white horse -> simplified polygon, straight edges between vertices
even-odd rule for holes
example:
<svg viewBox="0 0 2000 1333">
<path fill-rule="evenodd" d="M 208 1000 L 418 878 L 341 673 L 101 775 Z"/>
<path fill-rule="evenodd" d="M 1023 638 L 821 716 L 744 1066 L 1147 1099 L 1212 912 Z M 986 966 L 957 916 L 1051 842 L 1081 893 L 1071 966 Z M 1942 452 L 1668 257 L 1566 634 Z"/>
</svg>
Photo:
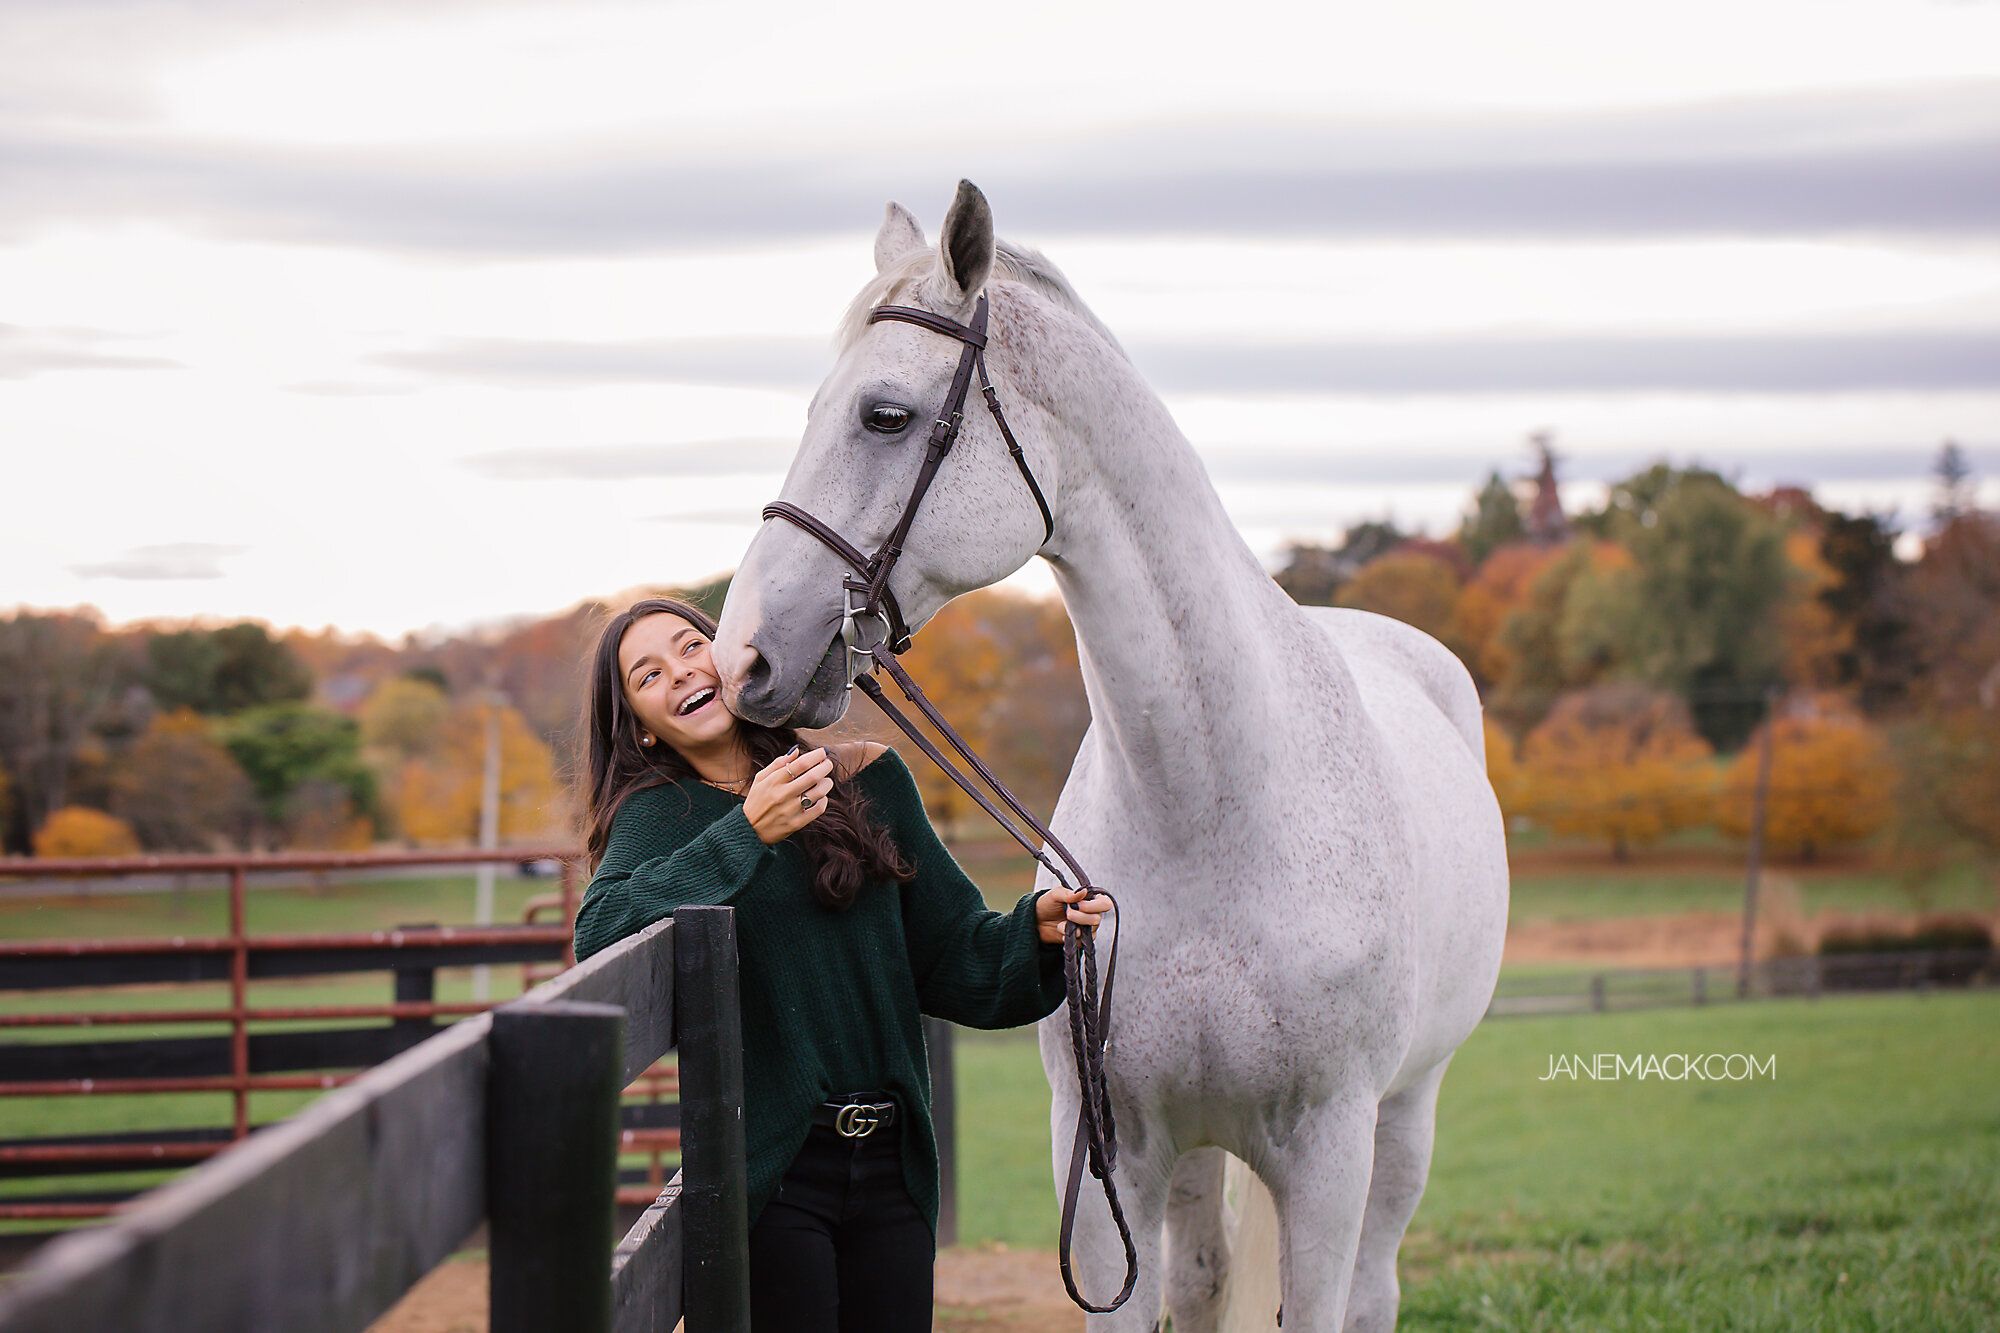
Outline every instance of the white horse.
<svg viewBox="0 0 2000 1333">
<path fill-rule="evenodd" d="M 1106 1063 L 1120 1141 L 1115 1177 L 1138 1243 L 1139 1286 L 1120 1312 L 1090 1317 L 1092 1333 L 1155 1328 L 1163 1299 L 1177 1333 L 1243 1326 L 1320 1332 L 1393 1329 L 1399 1300 L 1395 1253 L 1426 1184 L 1438 1087 L 1450 1057 L 1484 1014 L 1498 970 L 1509 894 L 1501 816 L 1485 775 L 1480 704 L 1465 670 L 1437 641 L 1401 623 L 1362 612 L 1298 607 L 1275 585 L 1228 519 L 1192 448 L 1114 339 L 1043 257 L 996 241 L 986 199 L 962 182 L 935 251 L 908 212 L 892 203 L 874 246 L 878 274 L 856 297 L 781 495 L 870 552 L 893 530 L 961 351 L 959 342 L 904 322 L 865 322 L 877 304 L 915 305 L 965 323 L 982 291 L 990 298 L 989 366 L 1008 419 L 1054 513 L 1052 536 L 992 420 L 976 400 L 913 525 L 889 585 L 913 629 L 955 595 L 1001 580 L 1037 554 L 1049 561 L 1073 622 L 1092 719 L 1051 827 L 1120 904 L 1121 967 Z M 773 521 L 754 538 L 730 588 L 714 653 L 731 710 L 761 722 L 823 727 L 845 710 L 841 560 L 802 530 Z M 1089 1179 L 1077 1222 L 1076 1269 L 1085 1295 L 1105 1302 L 1123 1279 L 1123 1250 Z M 1079 1100 L 1062 1013 L 1042 1027 L 1060 1189 Z M 1277 1264 L 1241 1254 L 1259 1202 L 1275 1209 Z M 1270 1193 L 1243 1176 L 1247 1213 L 1231 1205 L 1227 1153 L 1248 1166 Z"/>
</svg>

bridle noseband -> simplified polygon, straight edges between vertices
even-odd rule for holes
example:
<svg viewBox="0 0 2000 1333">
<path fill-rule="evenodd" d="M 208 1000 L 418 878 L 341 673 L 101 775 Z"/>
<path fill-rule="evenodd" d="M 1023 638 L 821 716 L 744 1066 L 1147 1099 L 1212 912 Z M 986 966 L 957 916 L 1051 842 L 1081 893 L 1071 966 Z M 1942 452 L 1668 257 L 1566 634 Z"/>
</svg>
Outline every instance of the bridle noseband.
<svg viewBox="0 0 2000 1333">
<path fill-rule="evenodd" d="M 965 404 L 975 369 L 988 407 L 1045 521 L 1045 544 L 1055 531 L 1050 507 L 1007 422 L 984 362 L 989 301 L 981 294 L 969 325 L 914 307 L 882 306 L 870 311 L 868 323 L 900 320 L 955 338 L 963 345 L 946 403 L 934 421 L 914 487 L 891 534 L 869 558 L 828 525 L 789 502 L 774 501 L 762 510 L 763 519 L 782 519 L 804 530 L 840 557 L 854 571 L 843 578 L 843 639 L 848 688 L 859 686 L 895 724 L 1067 889 L 1101 893 L 1068 850 L 999 780 L 936 709 L 895 658 L 910 647 L 911 634 L 888 583 L 916 513 L 940 466 L 961 432 Z M 1059 1235 L 1059 1267 L 1071 1300 L 1091 1314 L 1117 1310 L 1135 1289 L 1137 1252 L 1115 1188 L 1116 1133 L 1103 1065 L 1120 936 L 1114 934 L 1100 992 L 1092 936 L 1066 920 L 1063 943 L 1066 990 L 1080 1101 Z M 1091 1305 L 1079 1292 L 1071 1269 L 1071 1240 L 1085 1163 L 1102 1185 L 1126 1255 L 1126 1277 L 1119 1294 L 1106 1306 Z M 965 762 L 1041 843 L 1032 842 L 885 694 L 872 673 L 880 666 Z"/>
<path fill-rule="evenodd" d="M 915 516 L 942 463 L 961 433 L 965 404 L 976 369 L 984 399 L 1045 521 L 1044 543 L 1054 535 L 1050 507 L 1007 422 L 984 362 L 989 303 L 982 293 L 968 325 L 913 306 L 879 306 L 870 312 L 866 322 L 898 321 L 913 324 L 958 340 L 963 346 L 948 396 L 930 431 L 926 451 L 914 485 L 893 531 L 871 558 L 866 556 L 829 526 L 788 501 L 773 501 L 762 510 L 763 519 L 779 518 L 798 526 L 840 556 L 854 572 L 843 580 L 844 604 L 841 636 L 847 653 L 847 679 L 851 687 L 859 672 L 861 657 L 873 658 L 882 646 L 899 655 L 910 647 L 910 632 L 888 582 Z"/>
</svg>

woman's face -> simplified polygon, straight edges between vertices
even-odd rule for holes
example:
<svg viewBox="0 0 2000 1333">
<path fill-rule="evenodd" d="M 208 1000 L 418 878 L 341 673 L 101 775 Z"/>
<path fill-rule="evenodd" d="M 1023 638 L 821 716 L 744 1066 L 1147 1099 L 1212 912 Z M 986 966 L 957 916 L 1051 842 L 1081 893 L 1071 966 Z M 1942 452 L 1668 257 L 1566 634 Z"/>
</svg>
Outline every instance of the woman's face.
<svg viewBox="0 0 2000 1333">
<path fill-rule="evenodd" d="M 730 745 L 737 721 L 722 705 L 719 679 L 710 660 L 710 640 L 695 626 L 672 613 L 660 612 L 637 619 L 627 628 L 619 647 L 619 666 L 625 697 L 645 733 L 687 756 Z"/>
</svg>

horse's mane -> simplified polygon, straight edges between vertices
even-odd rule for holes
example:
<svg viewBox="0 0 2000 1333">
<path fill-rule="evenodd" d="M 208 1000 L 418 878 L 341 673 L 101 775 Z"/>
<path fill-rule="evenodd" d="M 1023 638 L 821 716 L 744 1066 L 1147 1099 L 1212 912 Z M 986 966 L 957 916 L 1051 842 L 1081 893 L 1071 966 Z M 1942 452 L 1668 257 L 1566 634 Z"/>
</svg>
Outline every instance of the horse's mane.
<svg viewBox="0 0 2000 1333">
<path fill-rule="evenodd" d="M 931 280 L 942 276 L 942 261 L 936 248 L 927 246 L 915 250 L 873 277 L 853 299 L 836 333 L 836 347 L 845 348 L 866 329 L 868 313 L 880 305 L 921 302 Z M 1023 284 L 1082 319 L 1123 357 L 1124 351 L 1113 334 L 1088 308 L 1059 269 L 1035 249 L 997 240 L 994 276 Z"/>
</svg>

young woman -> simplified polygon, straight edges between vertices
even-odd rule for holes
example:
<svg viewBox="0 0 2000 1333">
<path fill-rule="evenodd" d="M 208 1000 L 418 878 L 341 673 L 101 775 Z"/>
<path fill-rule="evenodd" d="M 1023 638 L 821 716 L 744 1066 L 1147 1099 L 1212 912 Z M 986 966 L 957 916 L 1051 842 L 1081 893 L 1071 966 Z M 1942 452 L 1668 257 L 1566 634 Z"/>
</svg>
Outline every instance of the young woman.
<svg viewBox="0 0 2000 1333">
<path fill-rule="evenodd" d="M 745 723 L 724 710 L 709 647 L 715 626 L 699 609 L 663 598 L 640 601 L 607 625 L 594 656 L 589 710 L 588 849 L 596 870 L 575 925 L 580 960 L 688 904 L 727 904 L 736 909 L 743 1022 L 753 1324 L 758 1333 L 914 1333 L 931 1327 L 938 1175 L 920 1013 L 983 1029 L 1028 1024 L 1063 1002 L 1060 940 L 1064 919 L 1094 926 L 1110 900 L 1059 891 L 1025 895 L 1010 913 L 993 913 L 935 836 L 907 767 L 888 747 L 864 743 L 805 750 L 794 731 Z"/>
</svg>

